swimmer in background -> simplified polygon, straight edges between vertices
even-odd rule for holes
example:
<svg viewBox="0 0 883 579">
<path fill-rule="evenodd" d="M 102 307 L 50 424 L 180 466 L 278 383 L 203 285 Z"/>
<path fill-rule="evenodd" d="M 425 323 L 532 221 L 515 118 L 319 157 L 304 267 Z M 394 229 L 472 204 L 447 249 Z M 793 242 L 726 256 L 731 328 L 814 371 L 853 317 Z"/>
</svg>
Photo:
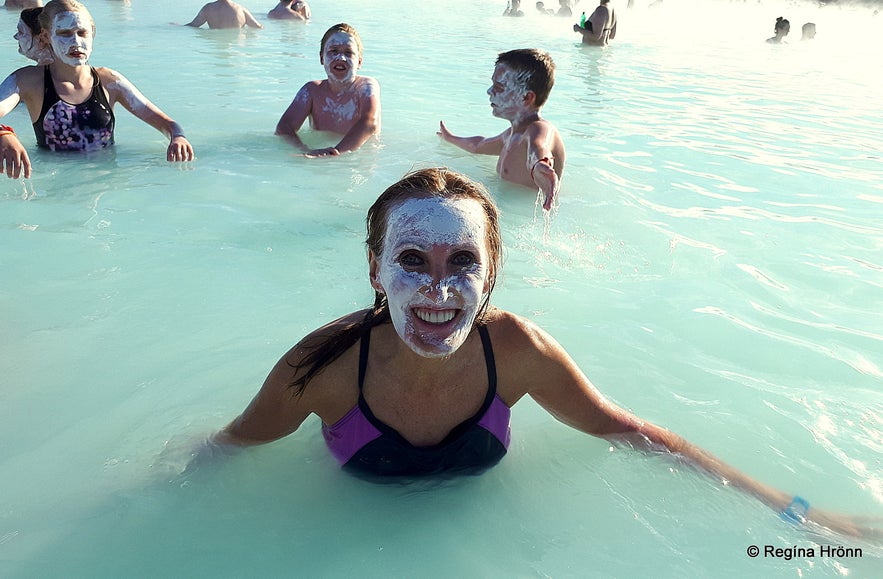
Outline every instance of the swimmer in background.
<svg viewBox="0 0 883 579">
<path fill-rule="evenodd" d="M 114 104 L 119 103 L 137 117 L 166 135 L 170 141 L 165 156 L 170 163 L 193 160 L 193 149 L 179 125 L 152 103 L 129 81 L 116 71 L 108 68 L 95 68 L 89 65 L 96 25 L 86 7 L 75 0 L 51 0 L 40 14 L 40 24 L 54 57 L 53 62 L 45 66 L 28 66 L 16 70 L 0 84 L 0 117 L 7 115 L 21 102 L 26 103 L 39 147 L 55 151 L 95 151 L 114 145 Z M 31 165 L 27 152 L 11 127 L 0 125 L 0 168 L 9 178 L 30 177 Z"/>
<path fill-rule="evenodd" d="M 264 28 L 246 8 L 230 0 L 215 0 L 204 5 L 193 20 L 185 25 L 198 28 L 207 23 L 210 29 L 240 29 L 247 26 L 255 28 Z"/>
<path fill-rule="evenodd" d="M 528 319 L 490 305 L 491 295 L 502 266 L 503 249 L 498 210 L 486 188 L 465 176 L 440 167 L 415 171 L 386 189 L 368 210 L 366 241 L 370 284 L 375 293 L 373 306 L 344 316 L 310 333 L 280 358 L 244 412 L 198 447 L 185 472 L 250 446 L 267 443 L 294 433 L 312 414 L 321 419 L 321 431 L 329 452 L 346 471 L 371 478 L 408 482 L 407 478 L 439 474 L 477 474 L 504 459 L 511 442 L 511 407 L 529 397 L 554 418 L 577 431 L 600 438 L 620 448 L 671 456 L 730 487 L 751 494 L 792 524 L 812 532 L 814 523 L 849 536 L 882 537 L 880 525 L 810 507 L 809 502 L 756 480 L 675 433 L 629 412 L 604 396 L 556 339 Z M 499 477 L 518 477 L 511 471 Z"/>
<path fill-rule="evenodd" d="M 777 17 L 774 31 L 775 35 L 767 39 L 766 42 L 772 44 L 785 44 L 785 37 L 790 33 L 790 22 L 786 19 L 782 17 Z"/>
<path fill-rule="evenodd" d="M 19 53 L 28 58 L 37 62 L 37 65 L 45 65 L 50 63 L 53 59 L 51 50 L 45 43 L 39 21 L 39 16 L 43 9 L 42 7 L 22 9 L 14 39 L 17 40 L 19 47 Z"/>
<path fill-rule="evenodd" d="M 802 36 L 801 41 L 812 40 L 816 37 L 816 27 L 815 23 L 807 22 L 802 27 Z"/>
<path fill-rule="evenodd" d="M 380 85 L 374 78 L 356 75 L 363 61 L 363 46 L 358 32 L 349 24 L 339 23 L 328 29 L 321 40 L 319 57 L 327 76 L 325 80 L 313 80 L 304 84 L 278 122 L 275 132 L 302 151 L 309 158 L 336 156 L 346 152 L 357 150 L 373 136 L 379 135 L 381 128 L 381 114 Z M 298 132 L 308 117 L 313 130 L 327 131 L 343 135 L 342 139 L 333 147 L 310 149 L 300 138 Z"/>
<path fill-rule="evenodd" d="M 520 10 L 520 4 L 521 0 L 511 0 L 507 3 L 507 7 L 502 15 L 512 17 L 524 17 L 524 12 Z"/>
<path fill-rule="evenodd" d="M 42 0 L 5 0 L 4 7 L 11 10 L 31 8 L 38 8 L 43 6 Z"/>
<path fill-rule="evenodd" d="M 279 2 L 267 15 L 269 19 L 279 19 L 296 20 L 305 22 L 311 18 L 311 10 L 308 4 L 303 0 L 279 0 Z"/>
<path fill-rule="evenodd" d="M 536 2 L 535 6 L 537 11 L 538 12 L 543 15 L 555 15 L 554 10 L 545 8 L 544 2 L 540 1 L 541 2 Z"/>
<path fill-rule="evenodd" d="M 540 110 L 545 103 L 554 84 L 554 63 L 548 53 L 535 49 L 519 49 L 499 54 L 496 61 L 491 87 L 487 90 L 493 115 L 510 122 L 510 127 L 495 137 L 460 137 L 451 133 L 442 120 L 437 134 L 444 140 L 474 154 L 498 155 L 496 171 L 503 180 L 542 191 L 543 197 L 543 208 L 549 211 L 558 192 L 566 160 L 565 147 L 558 131 L 551 123 L 540 116 Z"/>
<path fill-rule="evenodd" d="M 570 0 L 559 0 L 559 9 L 555 16 L 562 17 L 572 17 L 573 13 L 571 7 Z"/>
<path fill-rule="evenodd" d="M 617 29 L 617 18 L 614 10 L 608 7 L 609 0 L 600 0 L 600 4 L 586 20 L 584 28 L 578 24 L 574 24 L 573 30 L 582 34 L 582 43 L 597 46 L 607 46 L 609 40 L 615 38 Z"/>
</svg>

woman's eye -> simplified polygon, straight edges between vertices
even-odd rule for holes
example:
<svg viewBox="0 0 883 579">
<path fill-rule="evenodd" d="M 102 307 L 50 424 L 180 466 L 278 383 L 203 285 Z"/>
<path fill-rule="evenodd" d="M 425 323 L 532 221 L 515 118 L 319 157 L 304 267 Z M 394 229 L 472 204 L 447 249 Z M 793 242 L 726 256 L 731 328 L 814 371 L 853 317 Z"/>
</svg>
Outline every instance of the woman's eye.
<svg viewBox="0 0 883 579">
<path fill-rule="evenodd" d="M 406 253 L 401 256 L 399 260 L 402 265 L 406 267 L 417 267 L 423 264 L 423 260 L 417 254 L 413 253 Z"/>
<path fill-rule="evenodd" d="M 460 267 L 468 267 L 473 265 L 477 262 L 474 257 L 471 253 L 463 252 L 455 255 L 451 260 L 454 265 Z"/>
</svg>

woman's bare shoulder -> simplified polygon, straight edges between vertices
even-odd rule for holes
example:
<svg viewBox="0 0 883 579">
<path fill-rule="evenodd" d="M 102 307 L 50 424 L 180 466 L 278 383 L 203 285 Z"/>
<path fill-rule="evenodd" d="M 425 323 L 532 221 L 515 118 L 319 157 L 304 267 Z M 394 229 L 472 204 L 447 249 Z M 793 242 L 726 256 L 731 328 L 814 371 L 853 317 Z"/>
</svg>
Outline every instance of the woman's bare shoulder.
<svg viewBox="0 0 883 579">
<path fill-rule="evenodd" d="M 486 323 L 495 345 L 499 343 L 515 350 L 533 349 L 538 347 L 551 338 L 548 334 L 533 322 L 526 318 L 512 312 L 492 307 L 486 314 Z"/>
</svg>

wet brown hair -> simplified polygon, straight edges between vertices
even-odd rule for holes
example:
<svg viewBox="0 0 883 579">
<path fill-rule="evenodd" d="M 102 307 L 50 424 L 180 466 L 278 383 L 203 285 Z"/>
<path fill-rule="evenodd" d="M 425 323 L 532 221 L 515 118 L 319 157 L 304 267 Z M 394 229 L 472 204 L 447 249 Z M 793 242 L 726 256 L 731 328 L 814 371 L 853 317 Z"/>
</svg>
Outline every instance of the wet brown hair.
<svg viewBox="0 0 883 579">
<path fill-rule="evenodd" d="M 535 104 L 538 108 L 543 106 L 547 100 L 554 84 L 555 65 L 549 53 L 538 49 L 517 49 L 499 54 L 496 63 L 505 65 L 524 78 L 525 87 L 536 95 Z"/>
<path fill-rule="evenodd" d="M 39 19 L 44 7 L 42 7 L 29 8 L 22 10 L 20 14 L 20 18 L 33 34 L 35 36 L 41 33 L 42 29 Z"/>
<path fill-rule="evenodd" d="M 378 258 L 383 255 L 388 218 L 391 211 L 401 203 L 409 199 L 435 197 L 449 199 L 469 199 L 479 202 L 487 218 L 486 239 L 489 259 L 488 270 L 488 290 L 476 316 L 475 325 L 484 324 L 490 297 L 502 264 L 502 241 L 499 223 L 499 211 L 491 196 L 483 185 L 462 174 L 443 168 L 429 168 L 413 171 L 385 190 L 368 210 L 366 221 L 367 233 L 366 246 Z M 334 333 L 326 337 L 296 364 L 288 363 L 301 375 L 289 385 L 295 388 L 297 394 L 301 394 L 309 381 L 352 346 L 372 327 L 390 321 L 390 315 L 386 296 L 375 289 L 375 302 L 363 319 L 340 328 Z"/>
</svg>

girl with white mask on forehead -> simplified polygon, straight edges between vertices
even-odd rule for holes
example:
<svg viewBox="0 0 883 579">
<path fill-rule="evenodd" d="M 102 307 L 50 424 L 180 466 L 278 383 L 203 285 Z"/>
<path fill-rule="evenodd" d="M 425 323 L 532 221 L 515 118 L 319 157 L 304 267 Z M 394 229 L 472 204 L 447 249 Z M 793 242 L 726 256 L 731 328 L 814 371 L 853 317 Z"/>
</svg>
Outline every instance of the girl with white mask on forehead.
<svg viewBox="0 0 883 579">
<path fill-rule="evenodd" d="M 484 187 L 466 177 L 439 167 L 412 172 L 384 191 L 367 212 L 367 242 L 370 283 L 376 295 L 373 306 L 338 319 L 309 334 L 280 359 L 247 409 L 196 453 L 195 463 L 240 447 L 269 442 L 293 433 L 311 413 L 320 416 L 324 439 L 332 455 L 346 470 L 369 478 L 479 472 L 494 465 L 506 455 L 510 440 L 510 407 L 528 394 L 554 417 L 577 430 L 632 448 L 672 453 L 727 484 L 752 494 L 798 526 L 812 521 L 844 534 L 880 537 L 881 529 L 848 517 L 810 508 L 808 502 L 759 482 L 670 431 L 637 417 L 604 397 L 560 344 L 528 319 L 488 305 L 501 265 L 502 246 L 498 210 Z"/>
<path fill-rule="evenodd" d="M 117 102 L 142 120 L 166 135 L 170 141 L 166 151 L 166 160 L 175 162 L 192 160 L 194 156 L 192 147 L 178 124 L 144 96 L 130 81 L 114 70 L 102 67 L 93 67 L 89 64 L 95 35 L 95 25 L 88 10 L 76 0 L 52 0 L 44 6 L 40 19 L 42 41 L 51 48 L 52 62 L 44 66 L 30 66 L 19 69 L 6 78 L 0 86 L 0 117 L 5 116 L 21 102 L 25 103 L 30 114 L 38 146 L 53 151 L 95 151 L 113 145 L 115 120 L 113 109 Z M 11 178 L 30 177 L 31 163 L 26 150 L 11 127 L 0 124 L 0 168 Z"/>
</svg>

